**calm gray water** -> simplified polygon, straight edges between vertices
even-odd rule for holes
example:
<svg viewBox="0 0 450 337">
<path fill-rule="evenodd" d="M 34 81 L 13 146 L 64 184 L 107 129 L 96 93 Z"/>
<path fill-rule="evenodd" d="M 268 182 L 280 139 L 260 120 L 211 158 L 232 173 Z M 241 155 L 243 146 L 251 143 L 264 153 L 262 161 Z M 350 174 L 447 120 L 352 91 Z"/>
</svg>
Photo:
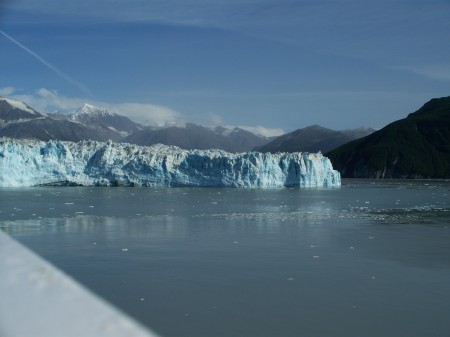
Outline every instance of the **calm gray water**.
<svg viewBox="0 0 450 337">
<path fill-rule="evenodd" d="M 40 188 L 0 190 L 0 228 L 8 233 L 102 296 L 165 337 L 272 336 L 414 337 L 450 336 L 450 182 L 398 181 L 383 182 L 347 180 L 337 189 L 307 189 L 253 190 L 198 188 L 153 189 L 149 188 Z"/>
</svg>

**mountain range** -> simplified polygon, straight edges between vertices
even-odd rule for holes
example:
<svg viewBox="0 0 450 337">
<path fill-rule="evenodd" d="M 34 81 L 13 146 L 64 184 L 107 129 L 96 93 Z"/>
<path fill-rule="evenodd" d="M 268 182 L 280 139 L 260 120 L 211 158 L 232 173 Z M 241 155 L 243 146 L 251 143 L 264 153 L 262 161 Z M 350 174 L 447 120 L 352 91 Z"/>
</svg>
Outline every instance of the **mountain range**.
<svg viewBox="0 0 450 337">
<path fill-rule="evenodd" d="M 336 131 L 316 125 L 313 125 L 308 127 L 300 129 L 294 131 L 280 136 L 268 143 L 262 146 L 256 147 L 255 150 L 262 152 L 268 152 L 272 153 L 281 152 L 316 152 L 320 151 L 324 153 L 332 150 L 342 145 L 351 141 L 368 135 L 374 132 L 374 129 L 361 127 L 357 129 L 352 129 L 340 131 Z"/>
<path fill-rule="evenodd" d="M 89 104 L 85 104 L 68 115 L 60 113 L 39 113 L 31 107 L 22 102 L 6 98 L 0 97 L 0 137 L 23 138 L 36 139 L 45 141 L 54 139 L 78 142 L 85 139 L 103 141 L 112 140 L 147 146 L 159 143 L 167 145 L 174 145 L 184 149 L 220 149 L 230 152 L 245 152 L 255 150 L 267 152 L 295 152 L 299 151 L 312 152 L 325 151 L 335 148 L 345 142 L 356 138 L 346 134 L 345 131 L 335 131 L 315 126 L 298 130 L 280 137 L 268 137 L 237 127 L 225 127 L 221 126 L 209 127 L 188 123 L 182 126 L 172 126 L 159 128 L 147 127 L 133 121 L 126 117 Z M 354 134 L 359 134 L 363 131 L 351 130 Z"/>
<path fill-rule="evenodd" d="M 113 140 L 117 141 L 123 138 L 123 129 L 116 130 L 114 126 L 120 123 L 128 127 L 126 123 L 136 124 L 135 128 L 138 129 L 138 125 L 127 118 L 116 114 L 110 114 L 100 117 L 102 111 L 98 112 L 93 107 L 86 104 L 83 107 L 68 115 L 58 115 L 58 118 L 53 117 L 54 114 L 42 114 L 22 102 L 0 97 L 0 136 L 15 138 L 25 138 L 43 140 L 47 141 L 53 139 L 72 141 L 80 141 L 85 139 L 89 139 L 102 141 Z M 87 118 L 84 122 L 79 122 L 86 114 L 90 114 L 91 120 Z"/>
<path fill-rule="evenodd" d="M 212 149 L 210 148 L 221 149 L 230 152 L 244 152 L 249 151 L 255 147 L 269 142 L 271 138 L 256 134 L 237 127 L 230 129 L 220 127 L 210 128 L 186 122 L 185 126 L 173 126 L 159 129 L 147 128 L 131 134 L 122 140 L 125 142 L 141 145 L 152 145 L 158 143 L 169 145 L 174 145 L 186 149 Z"/>
<path fill-rule="evenodd" d="M 450 178 L 450 97 L 432 99 L 415 112 L 410 114 L 405 118 L 394 122 L 379 130 L 363 138 L 355 140 L 327 153 L 335 168 L 340 171 L 343 177 L 356 178 Z"/>
<path fill-rule="evenodd" d="M 175 126 L 160 128 L 145 127 L 123 116 L 86 104 L 68 115 L 40 113 L 25 103 L 7 98 L 0 97 L 0 137 L 25 138 L 44 140 L 59 140 L 78 141 L 87 139 L 102 141 L 110 140 L 132 143 L 139 145 L 152 145 L 158 143 L 177 146 L 184 149 L 221 149 L 231 152 L 244 152 L 254 150 L 265 152 L 316 152 L 321 151 L 329 157 L 335 169 L 339 170 L 343 178 L 450 178 L 450 97 L 432 99 L 415 112 L 410 114 L 406 118 L 396 121 L 377 131 L 366 128 L 336 131 L 315 125 L 293 131 L 278 137 L 269 138 L 240 128 L 208 127 L 188 123 L 183 126 Z"/>
</svg>

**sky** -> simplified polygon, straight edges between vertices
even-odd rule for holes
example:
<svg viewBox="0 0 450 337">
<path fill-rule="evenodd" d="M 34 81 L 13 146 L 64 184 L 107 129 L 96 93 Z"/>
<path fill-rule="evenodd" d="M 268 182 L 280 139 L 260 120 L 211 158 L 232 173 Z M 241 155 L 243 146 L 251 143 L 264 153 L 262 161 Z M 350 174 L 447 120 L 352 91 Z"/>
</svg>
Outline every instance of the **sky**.
<svg viewBox="0 0 450 337">
<path fill-rule="evenodd" d="M 168 124 L 190 122 L 206 125 L 221 125 L 254 127 L 271 136 L 315 124 L 337 130 L 366 126 L 378 129 L 415 111 L 431 98 L 450 96 L 450 0 L 119 0 L 0 0 L 0 95 L 24 101 L 41 112 L 71 112 L 86 102 L 119 113 L 146 124 Z"/>
</svg>

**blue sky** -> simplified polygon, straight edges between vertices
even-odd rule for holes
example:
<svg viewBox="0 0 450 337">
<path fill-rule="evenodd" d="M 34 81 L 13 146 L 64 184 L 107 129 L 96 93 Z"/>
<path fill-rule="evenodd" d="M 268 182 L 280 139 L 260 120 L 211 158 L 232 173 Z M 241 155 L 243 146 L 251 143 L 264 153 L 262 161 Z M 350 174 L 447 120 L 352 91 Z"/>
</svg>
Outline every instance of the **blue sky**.
<svg viewBox="0 0 450 337">
<path fill-rule="evenodd" d="M 354 128 L 362 125 L 379 128 L 414 111 L 432 97 L 450 96 L 450 1 L 444 0 L 230 0 L 16 0 L 0 2 L 0 45 L 2 68 L 0 95 L 24 100 L 41 111 L 70 111 L 85 102 L 102 106 L 140 121 L 160 124 L 187 121 L 209 125 L 213 124 L 259 126 L 269 129 L 289 131 L 314 124 L 336 129 Z"/>
</svg>

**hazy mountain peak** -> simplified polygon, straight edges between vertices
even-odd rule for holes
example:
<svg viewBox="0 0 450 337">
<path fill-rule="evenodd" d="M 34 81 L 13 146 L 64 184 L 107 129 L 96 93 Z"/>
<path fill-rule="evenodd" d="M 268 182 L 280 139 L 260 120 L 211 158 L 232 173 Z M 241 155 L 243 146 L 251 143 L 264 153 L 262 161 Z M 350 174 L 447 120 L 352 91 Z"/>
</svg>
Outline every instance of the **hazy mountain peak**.
<svg viewBox="0 0 450 337">
<path fill-rule="evenodd" d="M 331 130 L 327 128 L 319 125 L 318 124 L 314 124 L 303 128 L 305 130 Z"/>
<path fill-rule="evenodd" d="M 341 131 L 342 133 L 353 140 L 353 139 L 357 139 L 362 138 L 371 134 L 376 131 L 375 129 L 368 127 L 363 126 L 353 129 L 346 129 Z"/>
<path fill-rule="evenodd" d="M 342 131 L 337 131 L 323 127 L 319 125 L 312 125 L 301 129 L 296 130 L 278 137 L 264 146 L 258 147 L 255 149 L 262 152 L 305 152 L 316 152 L 321 151 L 325 153 L 340 146 L 341 145 L 358 138 L 363 137 L 373 132 L 373 129 L 366 128 L 350 129 Z"/>
<path fill-rule="evenodd" d="M 81 115 L 98 116 L 113 116 L 114 114 L 103 108 L 97 107 L 87 103 L 83 103 L 85 104 L 81 107 L 77 109 L 72 113 L 69 115 L 73 118 L 71 119 L 76 119 L 76 117 Z"/>
<path fill-rule="evenodd" d="M 230 125 L 221 125 L 214 128 L 215 131 L 222 134 L 227 135 L 235 134 L 241 132 L 248 132 L 256 136 L 266 138 L 270 138 L 277 137 L 286 133 L 284 130 L 277 128 L 268 128 L 261 126 L 254 126 L 236 125 L 238 126 Z"/>
</svg>

